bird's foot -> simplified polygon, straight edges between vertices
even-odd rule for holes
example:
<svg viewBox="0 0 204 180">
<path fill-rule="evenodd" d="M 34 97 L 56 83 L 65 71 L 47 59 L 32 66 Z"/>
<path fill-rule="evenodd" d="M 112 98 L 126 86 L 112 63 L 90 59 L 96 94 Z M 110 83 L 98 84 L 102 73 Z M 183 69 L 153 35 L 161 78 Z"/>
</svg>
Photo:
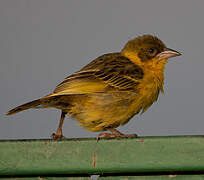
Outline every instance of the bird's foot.
<svg viewBox="0 0 204 180">
<path fill-rule="evenodd" d="M 107 133 L 103 132 L 99 134 L 98 134 L 96 138 L 98 140 L 102 138 L 115 138 L 116 136 L 110 133 Z"/>
<path fill-rule="evenodd" d="M 107 133 L 103 132 L 99 134 L 96 138 L 98 140 L 101 138 L 118 138 L 116 137 L 123 138 L 134 137 L 138 137 L 137 134 L 123 134 L 117 130 L 115 129 L 109 129 L 109 131 L 113 132 L 111 133 Z"/>
<path fill-rule="evenodd" d="M 57 140 L 68 139 L 66 137 L 61 134 L 54 133 L 51 135 L 51 139 L 53 140 Z"/>
</svg>

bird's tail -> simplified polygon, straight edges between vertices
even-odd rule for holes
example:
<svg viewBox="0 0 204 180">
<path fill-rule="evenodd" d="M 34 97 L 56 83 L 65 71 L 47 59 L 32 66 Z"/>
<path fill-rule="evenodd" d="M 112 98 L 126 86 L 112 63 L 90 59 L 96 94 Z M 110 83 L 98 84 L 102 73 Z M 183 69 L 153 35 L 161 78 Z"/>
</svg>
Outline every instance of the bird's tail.
<svg viewBox="0 0 204 180">
<path fill-rule="evenodd" d="M 22 111 L 32 108 L 42 108 L 53 107 L 53 106 L 56 102 L 57 99 L 59 99 L 59 97 L 43 97 L 43 98 L 32 101 L 19 106 L 9 111 L 8 111 L 6 115 L 10 115 L 15 114 Z"/>
<path fill-rule="evenodd" d="M 41 101 L 43 100 L 40 99 L 36 100 L 26 103 L 15 108 L 9 111 L 8 111 L 6 115 L 11 115 L 19 112 L 25 110 L 32 108 L 34 108 L 41 104 L 43 102 Z"/>
</svg>

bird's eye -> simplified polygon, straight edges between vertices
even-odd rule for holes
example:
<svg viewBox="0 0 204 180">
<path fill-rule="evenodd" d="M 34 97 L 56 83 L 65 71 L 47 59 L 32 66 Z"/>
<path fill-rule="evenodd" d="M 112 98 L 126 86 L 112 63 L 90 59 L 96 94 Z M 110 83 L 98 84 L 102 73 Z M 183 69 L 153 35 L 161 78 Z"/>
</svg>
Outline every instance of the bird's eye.
<svg viewBox="0 0 204 180">
<path fill-rule="evenodd" d="M 156 53 L 156 49 L 152 48 L 151 47 L 148 51 L 149 54 L 155 54 Z"/>
<path fill-rule="evenodd" d="M 157 49 L 155 48 L 149 48 L 147 51 L 147 52 L 150 57 L 154 57 L 157 53 Z"/>
</svg>

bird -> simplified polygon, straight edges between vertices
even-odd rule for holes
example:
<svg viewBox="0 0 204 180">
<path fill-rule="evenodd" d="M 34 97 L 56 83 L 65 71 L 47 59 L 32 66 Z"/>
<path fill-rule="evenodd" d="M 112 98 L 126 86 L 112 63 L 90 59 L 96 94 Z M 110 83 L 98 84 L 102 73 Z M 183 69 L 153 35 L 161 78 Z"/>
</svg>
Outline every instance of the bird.
<svg viewBox="0 0 204 180">
<path fill-rule="evenodd" d="M 145 112 L 158 98 L 159 94 L 163 93 L 164 79 L 164 74 L 165 66 L 169 58 L 182 55 L 179 52 L 169 48 L 157 37 L 153 35 L 146 34 L 132 39 L 127 42 L 120 52 L 117 52 L 105 54 L 95 59 L 78 71 L 68 76 L 58 85 L 52 93 L 41 98 L 19 106 L 7 112 L 7 115 L 11 115 L 31 108 L 56 108 L 61 110 L 61 116 L 56 133 L 51 134 L 51 139 L 58 140 L 64 138 L 62 130 L 64 120 L 66 116 L 68 116 L 78 121 L 80 126 L 82 126 L 89 131 L 99 132 L 97 138 L 120 138 L 137 137 L 137 134 L 124 134 L 117 130 L 116 128 L 127 123 L 134 115 Z"/>
</svg>

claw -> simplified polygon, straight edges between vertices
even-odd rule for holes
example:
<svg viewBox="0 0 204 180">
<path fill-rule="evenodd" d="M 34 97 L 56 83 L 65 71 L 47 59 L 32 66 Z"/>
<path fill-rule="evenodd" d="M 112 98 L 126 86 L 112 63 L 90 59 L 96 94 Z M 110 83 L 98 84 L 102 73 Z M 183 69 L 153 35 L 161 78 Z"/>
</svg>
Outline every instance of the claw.
<svg viewBox="0 0 204 180">
<path fill-rule="evenodd" d="M 103 132 L 99 134 L 98 136 L 97 134 L 96 140 L 97 138 L 97 142 L 100 138 L 114 138 L 116 136 L 110 133 L 107 133 Z"/>
<path fill-rule="evenodd" d="M 56 134 L 54 132 L 51 136 L 52 141 L 53 140 L 57 140 L 58 141 L 64 139 L 68 139 L 66 137 L 61 134 Z"/>
</svg>

